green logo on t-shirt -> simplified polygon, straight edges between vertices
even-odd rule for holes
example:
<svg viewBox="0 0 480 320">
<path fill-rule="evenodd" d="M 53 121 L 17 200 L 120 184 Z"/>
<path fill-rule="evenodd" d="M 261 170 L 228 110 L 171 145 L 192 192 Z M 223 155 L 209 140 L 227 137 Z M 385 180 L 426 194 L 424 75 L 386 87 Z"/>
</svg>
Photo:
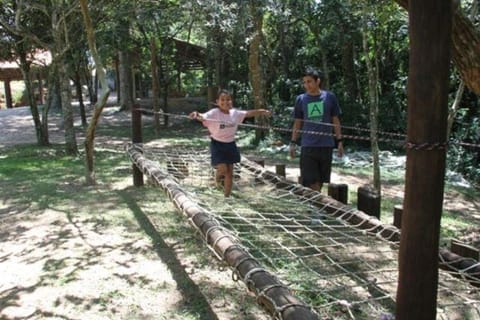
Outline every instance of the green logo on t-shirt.
<svg viewBox="0 0 480 320">
<path fill-rule="evenodd" d="M 317 102 L 312 102 L 308 103 L 307 107 L 308 111 L 308 118 L 311 119 L 319 118 L 323 118 L 324 110 L 324 102 L 322 101 L 315 101 Z"/>
</svg>

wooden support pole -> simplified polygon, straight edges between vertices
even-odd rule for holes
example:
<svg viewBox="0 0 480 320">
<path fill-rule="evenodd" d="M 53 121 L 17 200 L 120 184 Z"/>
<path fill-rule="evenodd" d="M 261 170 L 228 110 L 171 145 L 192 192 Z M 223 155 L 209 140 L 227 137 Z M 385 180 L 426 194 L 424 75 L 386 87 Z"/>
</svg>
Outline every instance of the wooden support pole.
<svg viewBox="0 0 480 320">
<path fill-rule="evenodd" d="M 139 105 L 134 103 L 132 111 L 132 143 L 143 143 L 142 130 L 141 113 L 139 109 Z M 132 165 L 133 173 L 133 180 L 134 186 L 143 186 L 144 184 L 143 174 L 141 170 L 134 164 Z"/>
<path fill-rule="evenodd" d="M 401 229 L 401 221 L 403 210 L 403 206 L 401 205 L 395 205 L 394 208 L 393 216 L 394 220 L 393 221 L 393 225 L 400 229 Z"/>
<path fill-rule="evenodd" d="M 5 80 L 4 82 L 5 98 L 6 108 L 9 109 L 13 107 L 12 96 L 10 82 L 10 80 Z"/>
<path fill-rule="evenodd" d="M 286 168 L 285 164 L 276 164 L 275 167 L 276 174 L 277 174 L 283 177 L 286 177 Z"/>
<path fill-rule="evenodd" d="M 446 153 L 449 80 L 453 6 L 453 0 L 430 0 L 414 1 L 408 0 L 410 52 L 407 94 L 408 100 L 408 116 L 406 152 L 407 158 L 405 180 L 405 196 L 403 206 L 402 225 L 399 255 L 399 273 L 396 302 L 396 320 L 436 320 L 438 279 L 439 235 L 443 201 Z"/>
<path fill-rule="evenodd" d="M 328 195 L 332 197 L 334 199 L 343 203 L 344 204 L 348 204 L 348 185 L 346 184 L 334 184 L 330 183 L 329 185 L 328 183 Z"/>
<path fill-rule="evenodd" d="M 378 192 L 371 188 L 364 186 L 357 188 L 357 206 L 358 210 L 362 211 L 369 215 L 380 219 L 381 205 L 381 198 Z"/>
</svg>

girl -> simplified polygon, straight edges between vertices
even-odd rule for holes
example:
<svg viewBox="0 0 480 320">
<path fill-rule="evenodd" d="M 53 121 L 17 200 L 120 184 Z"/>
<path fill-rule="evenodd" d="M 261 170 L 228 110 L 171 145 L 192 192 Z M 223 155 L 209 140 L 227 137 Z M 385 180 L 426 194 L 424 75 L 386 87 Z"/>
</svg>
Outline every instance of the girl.
<svg viewBox="0 0 480 320">
<path fill-rule="evenodd" d="M 240 153 L 235 141 L 235 135 L 238 128 L 238 124 L 242 123 L 245 118 L 260 116 L 271 116 L 270 111 L 263 109 L 245 110 L 241 110 L 233 108 L 231 94 L 225 90 L 220 90 L 216 100 L 216 107 L 205 113 L 201 113 L 194 111 L 189 114 L 189 118 L 199 120 L 209 131 L 211 141 L 210 146 L 212 166 L 216 167 L 215 180 L 218 186 L 223 179 L 224 186 L 224 196 L 229 197 L 232 189 L 233 179 L 233 171 L 234 163 L 240 162 Z"/>
</svg>

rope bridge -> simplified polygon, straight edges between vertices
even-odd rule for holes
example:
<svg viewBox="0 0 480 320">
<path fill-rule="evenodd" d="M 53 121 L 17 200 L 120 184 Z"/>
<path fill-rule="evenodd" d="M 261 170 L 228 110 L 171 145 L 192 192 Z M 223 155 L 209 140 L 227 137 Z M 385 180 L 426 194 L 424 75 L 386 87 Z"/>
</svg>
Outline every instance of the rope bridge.
<svg viewBox="0 0 480 320">
<path fill-rule="evenodd" d="M 213 176 L 208 149 L 187 147 L 152 147 L 144 148 L 140 145 L 133 145 L 128 147 L 128 154 L 136 166 L 154 182 L 166 190 L 178 208 L 184 212 L 193 226 L 201 233 L 212 252 L 232 269 L 234 279 L 244 281 L 248 288 L 255 293 L 260 304 L 277 319 L 389 319 L 393 319 L 398 273 L 399 230 L 393 226 L 383 225 L 380 221 L 353 208 L 276 175 L 243 157 L 241 163 L 235 165 L 233 195 L 224 199 L 223 192 L 213 185 Z M 480 294 L 476 288 L 480 286 L 480 281 L 465 270 L 459 270 L 452 265 L 447 272 L 440 269 L 437 302 L 437 319 L 480 319 Z M 450 264 L 443 259 L 442 264 Z"/>
</svg>

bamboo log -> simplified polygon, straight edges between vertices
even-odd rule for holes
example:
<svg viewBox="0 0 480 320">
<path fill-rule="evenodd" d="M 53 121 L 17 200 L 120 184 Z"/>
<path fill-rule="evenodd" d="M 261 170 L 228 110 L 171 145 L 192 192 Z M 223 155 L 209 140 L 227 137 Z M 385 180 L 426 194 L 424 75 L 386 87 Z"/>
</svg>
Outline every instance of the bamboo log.
<svg viewBox="0 0 480 320">
<path fill-rule="evenodd" d="M 138 148 L 129 147 L 127 152 L 132 162 L 157 185 L 162 188 L 173 202 L 179 211 L 189 218 L 190 223 L 201 232 L 207 244 L 217 256 L 228 264 L 233 270 L 235 275 L 245 283 L 248 289 L 256 294 L 258 303 L 274 317 L 287 320 L 302 319 L 318 319 L 316 313 L 298 298 L 294 296 L 289 288 L 284 285 L 273 275 L 268 271 L 252 256 L 244 248 L 239 245 L 239 241 L 207 213 L 187 196 L 177 183 L 170 179 L 167 174 L 163 173 L 154 162 L 145 158 Z"/>
</svg>

